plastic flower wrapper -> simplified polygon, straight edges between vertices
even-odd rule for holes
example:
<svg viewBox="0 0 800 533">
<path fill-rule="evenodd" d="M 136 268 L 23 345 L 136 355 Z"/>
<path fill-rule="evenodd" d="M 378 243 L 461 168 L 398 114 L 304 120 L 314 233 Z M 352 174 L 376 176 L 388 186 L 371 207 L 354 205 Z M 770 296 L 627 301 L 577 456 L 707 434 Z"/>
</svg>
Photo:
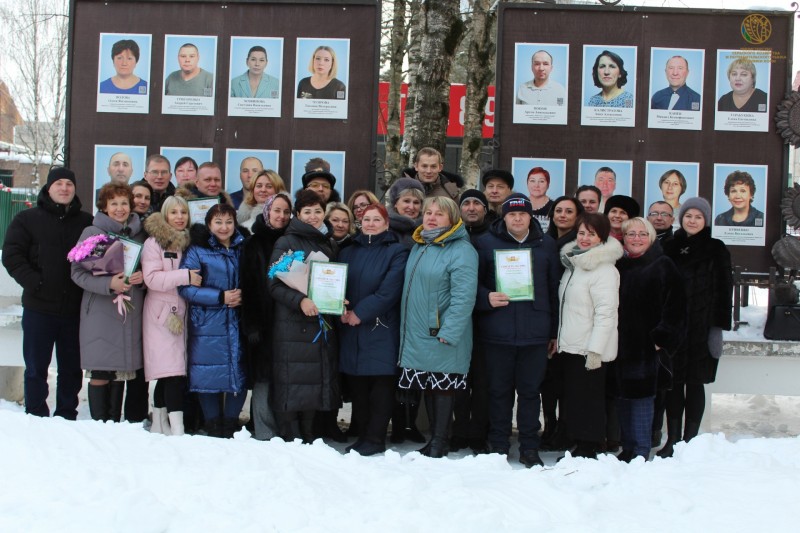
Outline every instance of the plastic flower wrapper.
<svg viewBox="0 0 800 533">
<path fill-rule="evenodd" d="M 274 263 L 271 266 L 268 273 L 268 277 L 272 279 L 276 277 L 288 286 L 306 295 L 308 294 L 308 286 L 309 266 L 311 261 L 327 262 L 331 261 L 324 253 L 316 251 L 312 252 L 306 257 L 305 253 L 301 251 L 295 252 L 289 249 Z"/>
<path fill-rule="evenodd" d="M 68 262 L 77 263 L 86 270 L 96 276 L 103 275 L 113 275 L 124 271 L 124 245 L 117 238 L 102 234 L 89 237 L 72 248 L 67 255 Z"/>
</svg>

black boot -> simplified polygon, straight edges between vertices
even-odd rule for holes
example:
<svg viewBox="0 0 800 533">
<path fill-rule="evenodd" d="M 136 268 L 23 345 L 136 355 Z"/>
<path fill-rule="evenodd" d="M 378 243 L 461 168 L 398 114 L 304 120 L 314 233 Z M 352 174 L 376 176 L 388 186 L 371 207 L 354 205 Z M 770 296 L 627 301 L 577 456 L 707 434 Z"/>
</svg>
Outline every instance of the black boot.
<svg viewBox="0 0 800 533">
<path fill-rule="evenodd" d="M 687 419 L 685 423 L 683 438 L 684 442 L 688 442 L 698 435 L 700 427 L 700 422 Z"/>
<path fill-rule="evenodd" d="M 577 441 L 577 445 L 574 451 L 570 452 L 573 457 L 581 457 L 591 459 L 596 459 L 598 450 L 600 448 L 599 443 L 592 442 L 588 441 Z"/>
<path fill-rule="evenodd" d="M 454 401 L 454 394 L 440 394 L 432 394 L 432 398 L 434 419 L 431 423 L 431 430 L 432 436 L 430 442 L 430 447 L 425 455 L 432 458 L 440 458 L 446 456 L 449 452 L 449 433 L 452 422 L 452 417 Z"/>
<path fill-rule="evenodd" d="M 116 422 L 120 422 L 122 414 L 123 404 L 123 398 L 125 385 L 125 381 L 111 381 L 109 384 L 110 395 L 109 402 L 109 420 Z"/>
<path fill-rule="evenodd" d="M 421 395 L 418 395 L 415 402 L 406 404 L 406 426 L 405 437 L 409 440 L 416 443 L 426 443 L 426 438 L 417 427 L 416 423 L 419 411 L 419 404 L 421 399 Z"/>
<path fill-rule="evenodd" d="M 554 436 L 555 436 L 557 423 L 556 418 L 545 415 L 544 418 L 544 429 L 541 435 L 541 446 L 549 446 Z"/>
<path fill-rule="evenodd" d="M 338 409 L 330 411 L 322 411 L 317 413 L 322 417 L 323 434 L 321 435 L 330 439 L 338 443 L 344 443 L 348 441 L 347 436 L 340 428 L 338 424 Z"/>
<path fill-rule="evenodd" d="M 680 439 L 682 422 L 682 419 L 671 419 L 667 418 L 667 424 L 668 434 L 666 444 L 655 454 L 658 456 L 664 458 L 668 458 L 673 456 L 673 448 L 675 443 Z"/>
<path fill-rule="evenodd" d="M 397 444 L 405 442 L 406 413 L 405 404 L 397 401 L 395 401 L 393 408 L 391 420 L 391 425 L 392 429 L 390 439 L 391 442 Z"/>
<path fill-rule="evenodd" d="M 101 385 L 95 385 L 89 384 L 88 389 L 88 397 L 91 419 L 99 421 L 105 421 L 109 420 L 109 397 L 110 389 L 109 384 Z"/>
<path fill-rule="evenodd" d="M 426 412 L 429 424 L 432 431 L 436 414 L 433 403 L 433 395 L 429 392 L 424 396 Z M 423 455 L 428 456 L 430 452 L 431 442 L 432 441 L 428 441 L 422 448 L 417 451 Z"/>
<path fill-rule="evenodd" d="M 304 411 L 299 413 L 299 427 L 300 435 L 304 444 L 311 444 L 314 440 L 314 427 L 315 411 Z"/>
<path fill-rule="evenodd" d="M 223 421 L 218 418 L 213 418 L 205 421 L 203 431 L 206 436 L 217 438 L 223 438 Z"/>
<path fill-rule="evenodd" d="M 296 422 L 297 412 L 283 412 L 277 411 L 275 415 L 278 426 L 278 436 L 286 442 L 291 442 L 299 436 L 296 426 Z"/>
</svg>

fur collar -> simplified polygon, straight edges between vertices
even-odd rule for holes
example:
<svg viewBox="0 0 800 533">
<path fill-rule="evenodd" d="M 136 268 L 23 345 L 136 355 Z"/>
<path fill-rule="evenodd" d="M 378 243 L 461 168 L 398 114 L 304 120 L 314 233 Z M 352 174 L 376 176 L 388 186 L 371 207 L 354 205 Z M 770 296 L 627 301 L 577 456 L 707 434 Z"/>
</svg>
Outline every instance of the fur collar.
<svg viewBox="0 0 800 533">
<path fill-rule="evenodd" d="M 188 183 L 175 189 L 175 195 L 183 198 L 188 201 L 188 200 L 198 198 L 205 198 L 199 191 L 194 184 Z M 229 194 L 224 190 L 218 195 L 220 202 L 233 206 L 234 204 Z"/>
<path fill-rule="evenodd" d="M 619 258 L 623 256 L 623 249 L 621 244 L 614 238 L 610 236 L 606 242 L 590 249 L 584 253 L 573 256 L 567 256 L 575 267 L 589 271 L 593 270 L 603 264 L 614 264 Z M 561 255 L 564 256 L 571 252 L 576 245 L 576 241 L 572 241 L 564 246 L 561 250 Z"/>
<path fill-rule="evenodd" d="M 180 231 L 170 226 L 160 212 L 155 212 L 146 218 L 144 223 L 145 229 L 150 236 L 154 238 L 161 248 L 165 250 L 176 250 L 185 251 L 188 246 L 190 241 L 188 228 Z"/>
</svg>

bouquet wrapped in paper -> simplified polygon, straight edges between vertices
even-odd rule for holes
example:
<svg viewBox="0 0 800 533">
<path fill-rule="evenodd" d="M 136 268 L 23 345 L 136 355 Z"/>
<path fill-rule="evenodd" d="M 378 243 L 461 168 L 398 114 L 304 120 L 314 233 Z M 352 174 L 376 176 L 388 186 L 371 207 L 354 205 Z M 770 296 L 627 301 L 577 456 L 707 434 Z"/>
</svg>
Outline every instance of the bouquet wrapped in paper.
<svg viewBox="0 0 800 533">
<path fill-rule="evenodd" d="M 96 276 L 118 274 L 124 271 L 124 249 L 123 244 L 118 238 L 103 234 L 99 234 L 87 238 L 71 249 L 67 256 L 68 262 L 79 263 L 82 267 Z"/>
<path fill-rule="evenodd" d="M 289 250 L 281 255 L 277 261 L 271 265 L 267 276 L 272 279 L 276 277 L 289 287 L 299 291 L 304 295 L 308 295 L 308 286 L 309 266 L 311 261 L 328 262 L 331 260 L 323 253 L 317 251 L 309 253 L 307 258 L 305 252 Z"/>
</svg>

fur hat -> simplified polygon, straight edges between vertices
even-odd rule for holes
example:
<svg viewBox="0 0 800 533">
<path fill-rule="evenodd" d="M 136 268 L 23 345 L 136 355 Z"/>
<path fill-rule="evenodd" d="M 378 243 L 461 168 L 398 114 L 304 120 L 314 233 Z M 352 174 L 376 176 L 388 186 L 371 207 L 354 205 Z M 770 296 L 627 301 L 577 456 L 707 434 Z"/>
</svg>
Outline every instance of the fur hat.
<svg viewBox="0 0 800 533">
<path fill-rule="evenodd" d="M 491 179 L 499 179 L 505 182 L 512 190 L 514 186 L 514 179 L 513 175 L 509 172 L 504 170 L 498 169 L 490 169 L 485 172 L 481 179 L 481 183 L 485 189 L 487 182 Z"/>
<path fill-rule="evenodd" d="M 701 197 L 693 197 L 695 198 L 690 198 L 684 201 L 680 207 L 678 221 L 682 221 L 683 217 L 687 210 L 692 209 L 696 209 L 701 212 L 705 220 L 705 225 L 708 226 L 712 223 L 711 214 L 711 207 L 707 200 Z"/>
<path fill-rule="evenodd" d="M 612 208 L 621 208 L 626 212 L 629 218 L 633 218 L 639 216 L 640 212 L 640 207 L 637 201 L 630 196 L 622 195 L 615 195 L 608 198 L 605 203 L 604 214 L 607 215 Z"/>
</svg>

